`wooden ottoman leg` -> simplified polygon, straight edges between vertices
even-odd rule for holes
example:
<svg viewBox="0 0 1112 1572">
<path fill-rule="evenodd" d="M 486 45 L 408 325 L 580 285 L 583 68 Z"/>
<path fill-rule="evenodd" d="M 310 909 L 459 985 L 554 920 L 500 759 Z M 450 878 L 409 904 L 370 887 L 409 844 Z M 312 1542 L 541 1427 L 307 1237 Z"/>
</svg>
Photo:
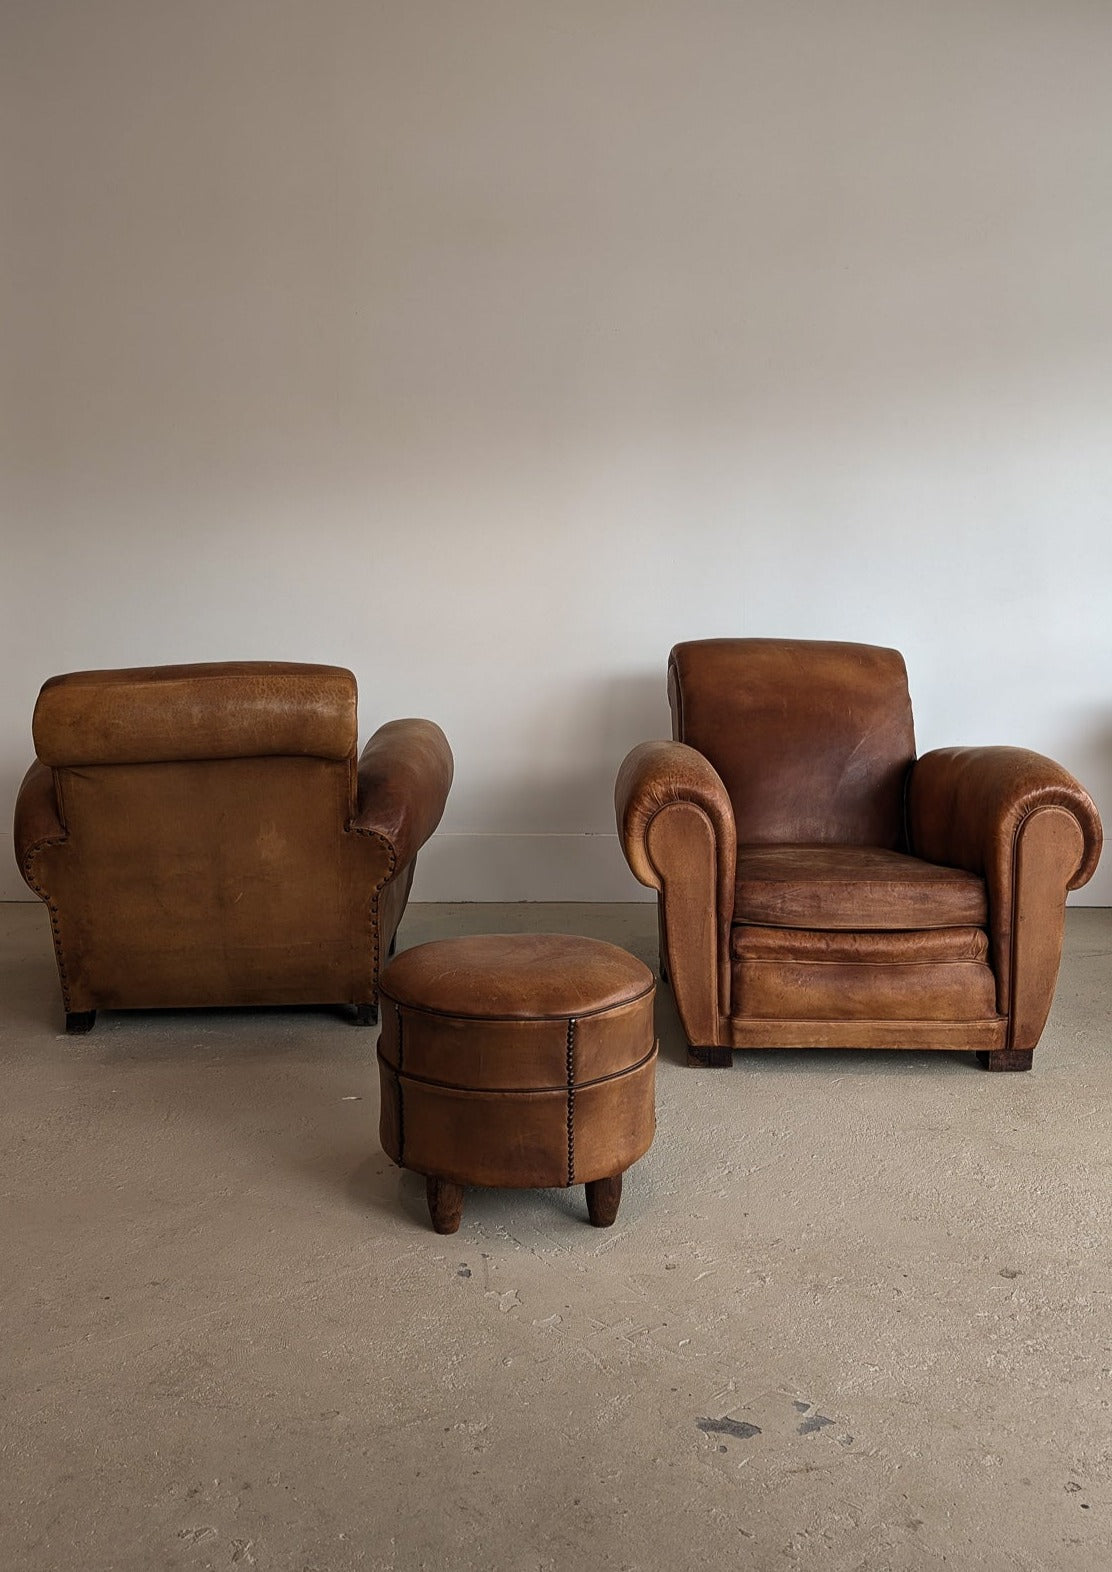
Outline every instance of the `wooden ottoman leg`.
<svg viewBox="0 0 1112 1572">
<path fill-rule="evenodd" d="M 609 1227 L 615 1222 L 622 1195 L 623 1174 L 617 1175 L 586 1183 L 585 1187 L 588 1212 L 591 1224 L 597 1227 Z"/>
<path fill-rule="evenodd" d="M 461 1221 L 465 1192 L 463 1186 L 430 1175 L 426 1177 L 426 1194 L 433 1227 L 438 1234 L 450 1234 L 457 1232 Z"/>
<path fill-rule="evenodd" d="M 96 1019 L 97 1012 L 93 1010 L 76 1012 L 66 1012 L 66 1032 L 71 1035 L 86 1034 L 93 1029 Z"/>
</svg>

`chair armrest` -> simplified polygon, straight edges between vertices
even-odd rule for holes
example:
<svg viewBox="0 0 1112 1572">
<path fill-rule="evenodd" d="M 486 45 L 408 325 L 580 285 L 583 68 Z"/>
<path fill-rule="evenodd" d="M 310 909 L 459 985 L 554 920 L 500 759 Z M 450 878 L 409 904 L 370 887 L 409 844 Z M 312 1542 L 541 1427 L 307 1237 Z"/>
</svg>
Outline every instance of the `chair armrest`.
<svg viewBox="0 0 1112 1572">
<path fill-rule="evenodd" d="M 387 843 L 393 855 L 393 873 L 412 862 L 439 824 L 451 786 L 453 763 L 447 737 L 432 720 L 391 720 L 378 728 L 360 755 L 357 806 L 350 828 L 361 835 L 377 835 Z"/>
<path fill-rule="evenodd" d="M 48 895 L 39 884 L 34 865 L 38 851 L 45 846 L 59 844 L 66 839 L 66 830 L 58 809 L 52 769 L 37 761 L 27 771 L 17 795 L 14 819 L 14 851 L 21 875 L 32 890 L 44 900 Z"/>
<path fill-rule="evenodd" d="M 349 828 L 354 832 L 378 836 L 389 845 L 393 858 L 392 875 L 409 864 L 440 823 L 453 778 L 453 757 L 445 735 L 437 724 L 424 719 L 399 719 L 381 726 L 364 747 L 357 769 L 357 809 Z"/>
<path fill-rule="evenodd" d="M 1034 1047 L 1049 1009 L 1060 960 L 1066 893 L 1087 883 L 1099 861 L 1102 844 L 1101 820 L 1090 797 L 1070 773 L 1049 758 L 1020 747 L 938 749 L 919 758 L 909 775 L 908 824 L 912 852 L 926 860 L 960 867 L 984 877 L 988 893 L 991 958 L 997 981 L 997 1008 L 1009 1017 L 1009 1048 Z"/>
<path fill-rule="evenodd" d="M 728 1016 L 730 1004 L 729 934 L 733 916 L 736 861 L 736 837 L 731 800 L 717 772 L 702 754 L 683 743 L 662 740 L 643 743 L 627 754 L 614 788 L 618 832 L 630 869 L 639 881 L 660 892 L 661 942 L 676 1002 L 688 1041 L 694 1047 L 712 1047 L 722 1042 L 722 1016 Z"/>
</svg>

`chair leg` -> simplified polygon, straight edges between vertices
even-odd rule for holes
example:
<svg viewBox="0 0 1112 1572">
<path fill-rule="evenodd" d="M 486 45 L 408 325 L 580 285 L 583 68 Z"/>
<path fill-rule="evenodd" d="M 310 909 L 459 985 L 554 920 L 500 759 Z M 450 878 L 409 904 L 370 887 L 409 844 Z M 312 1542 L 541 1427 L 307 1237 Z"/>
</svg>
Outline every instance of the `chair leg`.
<svg viewBox="0 0 1112 1572">
<path fill-rule="evenodd" d="M 355 1023 L 361 1027 L 372 1027 L 378 1023 L 379 1012 L 377 1003 L 363 1003 L 355 1005 Z"/>
<path fill-rule="evenodd" d="M 689 1044 L 688 1051 L 688 1064 L 695 1067 L 716 1068 L 727 1068 L 733 1065 L 733 1054 L 731 1048 L 715 1047 L 700 1047 Z"/>
<path fill-rule="evenodd" d="M 97 1013 L 95 1009 L 90 1011 L 67 1012 L 65 1028 L 66 1032 L 71 1035 L 85 1034 L 93 1030 Z"/>
<path fill-rule="evenodd" d="M 464 1187 L 450 1181 L 432 1176 L 426 1176 L 426 1195 L 433 1228 L 439 1234 L 452 1234 L 458 1230 L 461 1222 L 465 1194 Z"/>
<path fill-rule="evenodd" d="M 1034 1049 L 1021 1050 L 997 1049 L 999 1050 L 978 1051 L 977 1056 L 979 1063 L 986 1069 L 993 1072 L 1028 1071 L 1032 1068 Z"/>
<path fill-rule="evenodd" d="M 589 1220 L 594 1227 L 610 1227 L 616 1219 L 622 1195 L 623 1175 L 619 1172 L 617 1175 L 586 1183 L 585 1188 Z"/>
</svg>

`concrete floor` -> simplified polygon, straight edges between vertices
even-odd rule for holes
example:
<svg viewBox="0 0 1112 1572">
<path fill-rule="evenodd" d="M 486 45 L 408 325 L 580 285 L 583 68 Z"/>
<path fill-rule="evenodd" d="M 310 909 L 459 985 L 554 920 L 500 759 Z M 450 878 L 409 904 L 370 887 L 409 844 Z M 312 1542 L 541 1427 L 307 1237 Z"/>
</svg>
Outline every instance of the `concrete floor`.
<svg viewBox="0 0 1112 1572">
<path fill-rule="evenodd" d="M 5 1442 L 0 1497 L 0 1567 L 25 1572 L 259 1568 L 271 1572 L 732 1567 L 867 1572 L 938 1567 L 1106 1572 L 1112 1565 L 1112 1167 L 1109 1136 L 1112 910 L 1072 910 L 1058 999 L 1032 1075 L 988 1076 L 968 1056 L 802 1052 L 739 1057 L 731 1071 L 687 1070 L 668 990 L 661 990 L 657 1143 L 627 1178 L 618 1224 L 608 1233 L 587 1226 L 582 1191 L 469 1192 L 461 1232 L 445 1240 L 429 1230 L 421 1180 L 394 1169 L 378 1151 L 374 1035 L 325 1010 L 104 1015 L 88 1039 L 64 1038 L 47 923 L 39 905 L 0 906 L 0 1050 L 4 1059 L 3 1310 Z M 654 959 L 651 906 L 411 907 L 401 940 L 516 927 L 592 932 Z"/>
</svg>

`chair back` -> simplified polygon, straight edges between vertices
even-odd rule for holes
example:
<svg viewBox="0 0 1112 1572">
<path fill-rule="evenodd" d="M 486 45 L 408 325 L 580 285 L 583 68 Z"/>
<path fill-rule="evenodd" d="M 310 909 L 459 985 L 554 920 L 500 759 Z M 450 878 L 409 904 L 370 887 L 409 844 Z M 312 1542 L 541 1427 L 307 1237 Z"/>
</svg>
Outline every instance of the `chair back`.
<svg viewBox="0 0 1112 1572">
<path fill-rule="evenodd" d="M 678 644 L 670 653 L 668 682 L 674 737 L 703 753 L 719 773 L 732 801 L 739 845 L 787 843 L 868 845 L 900 850 L 905 848 L 904 795 L 907 773 L 915 757 L 912 712 L 903 657 L 895 650 L 855 643 L 749 638 L 700 640 Z"/>
</svg>

